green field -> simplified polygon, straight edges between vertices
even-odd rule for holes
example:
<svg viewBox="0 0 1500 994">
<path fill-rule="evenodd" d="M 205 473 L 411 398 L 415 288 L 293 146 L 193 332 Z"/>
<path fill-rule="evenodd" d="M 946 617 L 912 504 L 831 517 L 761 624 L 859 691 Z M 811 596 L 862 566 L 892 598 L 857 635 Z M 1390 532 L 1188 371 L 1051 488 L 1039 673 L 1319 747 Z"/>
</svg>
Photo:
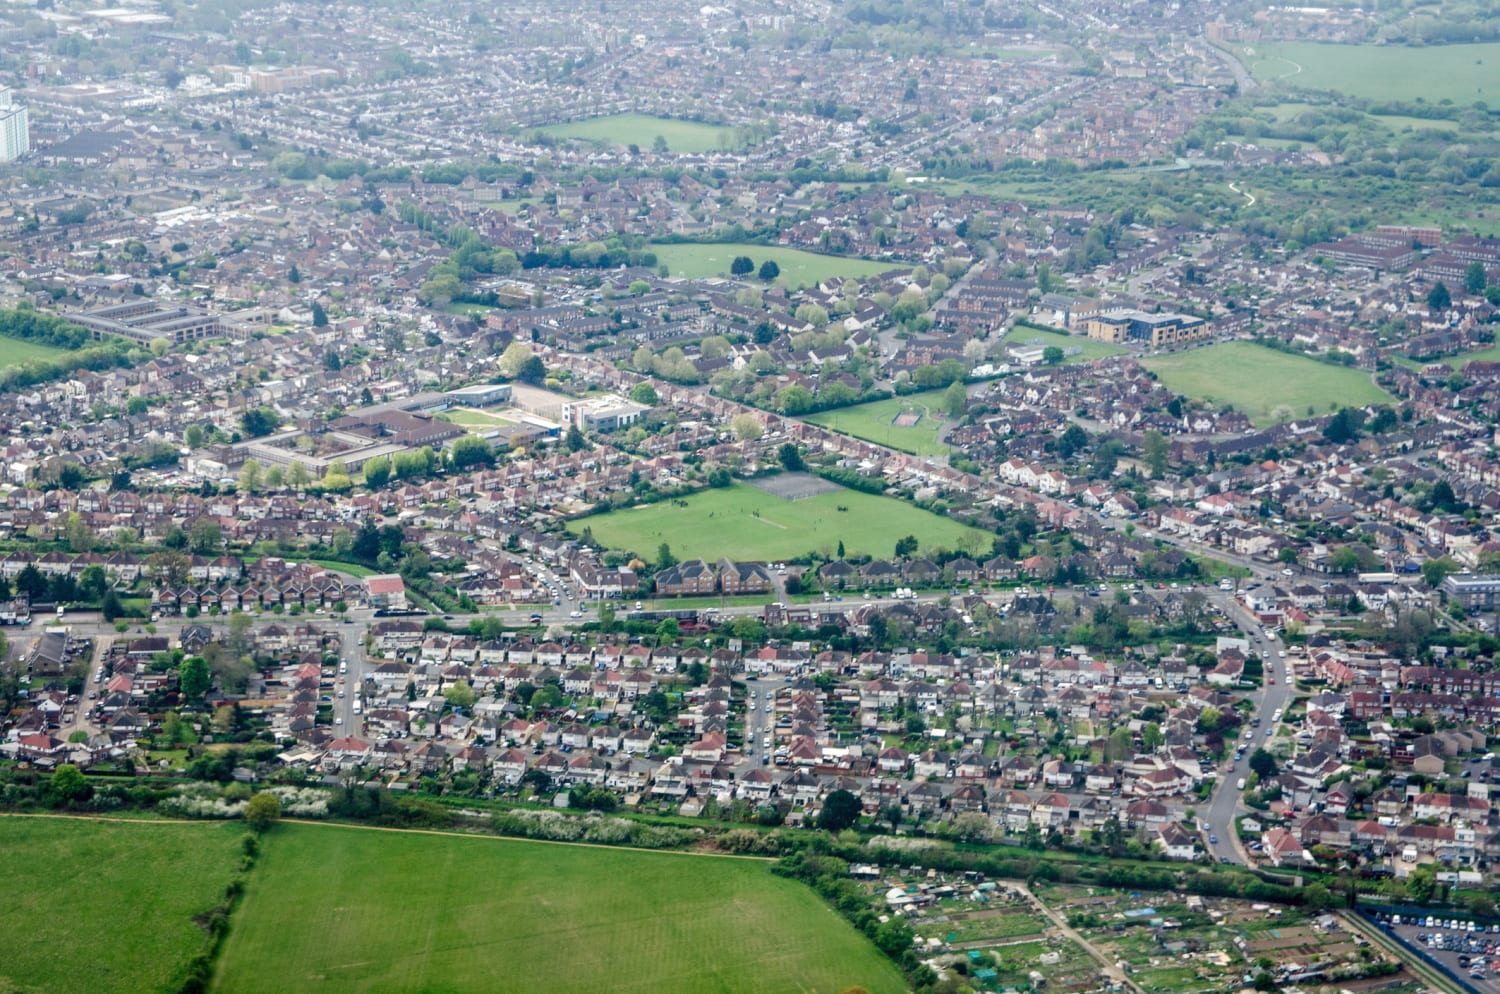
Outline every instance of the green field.
<svg viewBox="0 0 1500 994">
<path fill-rule="evenodd" d="M 724 556 L 750 561 L 766 561 L 799 557 L 826 547 L 831 551 L 842 541 L 848 555 L 892 556 L 897 538 L 914 535 L 925 552 L 936 547 L 955 548 L 965 536 L 976 536 L 987 549 L 990 535 L 892 498 L 844 490 L 790 502 L 742 483 L 728 488 L 706 490 L 686 499 L 686 508 L 666 501 L 643 507 L 622 509 L 569 522 L 569 530 L 576 535 L 588 526 L 596 540 L 608 547 L 632 551 L 651 560 L 664 541 L 678 559 L 700 558 L 712 562 Z"/>
<path fill-rule="evenodd" d="M 686 244 L 653 244 L 651 248 L 660 263 L 667 266 L 671 275 L 692 278 L 728 276 L 731 260 L 737 256 L 748 256 L 758 269 L 767 260 L 774 260 L 780 268 L 780 275 L 776 282 L 787 287 L 811 286 L 832 278 L 862 278 L 904 267 L 898 264 L 874 262 L 868 260 L 815 253 L 780 247 L 738 243 Z"/>
<path fill-rule="evenodd" d="M 1197 348 L 1173 354 L 1144 358 L 1141 365 L 1158 374 L 1162 383 L 1175 392 L 1204 400 L 1218 407 L 1230 404 L 1260 426 L 1276 423 L 1281 414 L 1294 418 L 1313 413 L 1322 414 L 1341 406 L 1356 406 L 1389 401 L 1390 396 L 1374 384 L 1368 372 L 1334 366 L 1304 357 L 1286 354 L 1246 342 L 1232 342 Z"/>
<path fill-rule="evenodd" d="M 191 920 L 219 903 L 235 869 L 244 824 L 103 823 L 68 819 L 0 817 L 0 849 L 6 860 L 4 899 L 0 906 L 0 987 L 47 994 L 137 994 L 144 991 L 175 991 L 184 979 L 189 959 L 207 948 L 207 932 Z"/>
<path fill-rule="evenodd" d="M 803 885 L 771 875 L 764 862 L 579 847 L 508 840 L 448 837 L 286 824 L 268 838 L 222 954 L 215 990 L 223 994 L 302 992 L 498 994 L 544 991 L 675 994 L 793 991 L 829 994 L 860 984 L 875 994 L 895 994 L 905 987 L 896 968 Z"/>
<path fill-rule="evenodd" d="M 808 417 L 807 421 L 838 432 L 913 454 L 927 456 L 946 456 L 950 448 L 938 439 L 948 416 L 941 409 L 943 390 L 933 390 L 829 411 Z M 892 421 L 900 412 L 911 410 L 923 415 L 917 426 L 895 426 Z"/>
<path fill-rule="evenodd" d="M 658 135 L 664 139 L 670 152 L 683 153 L 702 153 L 719 150 L 731 150 L 736 147 L 733 129 L 694 122 L 639 114 L 621 114 L 549 126 L 539 129 L 558 139 L 577 139 L 621 146 L 636 145 L 643 151 L 650 150 Z"/>
<path fill-rule="evenodd" d="M 1040 340 L 1045 345 L 1055 345 L 1065 350 L 1080 349 L 1080 354 L 1064 358 L 1064 364 L 1101 358 L 1128 353 L 1128 349 L 1105 342 L 1091 340 L 1082 334 L 1070 334 L 1059 331 L 1044 330 L 1033 326 L 1017 324 L 1002 340 L 1008 343 L 1026 343 Z"/>
<path fill-rule="evenodd" d="M 34 359 L 47 359 L 63 354 L 66 350 L 52 346 L 22 339 L 0 336 L 0 368 L 16 365 Z"/>
<path fill-rule="evenodd" d="M 474 428 L 485 428 L 516 424 L 513 419 L 504 418 L 481 411 L 467 408 L 460 408 L 447 411 L 442 414 L 441 418 L 457 425 Z"/>
<path fill-rule="evenodd" d="M 1231 49 L 1259 81 L 1278 81 L 1288 86 L 1338 92 L 1365 99 L 1439 102 L 1446 99 L 1465 106 L 1479 100 L 1493 102 L 1500 90 L 1495 67 L 1500 64 L 1500 43 L 1420 47 L 1324 44 L 1309 42 L 1271 42 L 1235 46 Z"/>
</svg>

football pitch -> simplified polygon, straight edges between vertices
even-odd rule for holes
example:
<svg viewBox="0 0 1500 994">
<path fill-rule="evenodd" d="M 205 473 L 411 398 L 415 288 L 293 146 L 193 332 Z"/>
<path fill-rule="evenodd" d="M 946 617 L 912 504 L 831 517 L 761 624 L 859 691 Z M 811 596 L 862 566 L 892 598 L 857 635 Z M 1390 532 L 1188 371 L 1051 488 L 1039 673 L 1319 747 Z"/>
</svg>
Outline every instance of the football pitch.
<svg viewBox="0 0 1500 994">
<path fill-rule="evenodd" d="M 680 501 L 665 501 L 642 507 L 626 508 L 569 522 L 569 531 L 576 535 L 589 528 L 595 540 L 610 548 L 632 551 L 644 559 L 653 560 L 664 542 L 678 560 L 699 558 L 711 562 L 725 556 L 738 560 L 761 561 L 798 558 L 812 552 L 834 552 L 841 541 L 848 556 L 892 557 L 896 540 L 908 535 L 916 537 L 923 554 L 937 548 L 958 549 L 964 541 L 976 541 L 978 550 L 988 549 L 992 535 L 892 498 L 843 489 L 791 502 L 742 483 L 727 488 L 706 490 Z"/>
</svg>

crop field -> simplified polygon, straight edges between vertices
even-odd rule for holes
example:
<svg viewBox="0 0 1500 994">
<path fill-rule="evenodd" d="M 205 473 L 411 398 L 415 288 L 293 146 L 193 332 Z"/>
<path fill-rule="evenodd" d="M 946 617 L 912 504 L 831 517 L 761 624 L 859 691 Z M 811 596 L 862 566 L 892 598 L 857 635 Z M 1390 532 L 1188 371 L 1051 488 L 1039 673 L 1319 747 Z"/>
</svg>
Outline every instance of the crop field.
<svg viewBox="0 0 1500 994">
<path fill-rule="evenodd" d="M 62 354 L 67 350 L 23 339 L 0 336 L 0 368 L 17 365 L 33 359 L 48 359 Z"/>
<path fill-rule="evenodd" d="M 858 984 L 875 994 L 895 994 L 905 986 L 894 966 L 801 884 L 773 876 L 763 862 L 477 838 L 473 839 L 285 824 L 268 838 L 222 954 L 216 989 L 221 994 L 300 992 L 444 992 L 448 994 L 528 994 L 533 991 L 615 994 L 794 991 L 833 994 Z"/>
<path fill-rule="evenodd" d="M 742 483 L 727 488 L 706 490 L 679 502 L 665 501 L 643 507 L 622 509 L 569 522 L 569 531 L 578 535 L 587 526 L 597 541 L 610 548 L 630 550 L 647 559 L 654 559 L 659 546 L 665 542 L 678 559 L 700 558 L 712 562 L 724 556 L 751 561 L 766 561 L 798 557 L 827 547 L 830 552 L 842 541 L 848 555 L 892 556 L 896 540 L 907 535 L 915 536 L 923 553 L 937 547 L 955 548 L 969 535 L 987 549 L 990 535 L 892 498 L 843 489 L 794 501 L 785 500 Z"/>
<path fill-rule="evenodd" d="M 718 150 L 729 150 L 736 147 L 733 129 L 689 121 L 638 114 L 620 114 L 549 126 L 540 130 L 556 138 L 595 141 L 624 147 L 633 144 L 644 150 L 650 149 L 658 136 L 664 139 L 670 152 L 687 153 L 701 153 Z"/>
<path fill-rule="evenodd" d="M 1039 342 L 1045 346 L 1055 345 L 1067 351 L 1075 349 L 1081 350 L 1078 355 L 1069 355 L 1064 360 L 1064 364 L 1123 354 L 1131 350 L 1108 343 L 1091 340 L 1082 334 L 1073 334 L 1041 329 L 1027 325 L 1016 325 L 1002 340 L 1010 344 L 1021 344 Z"/>
<path fill-rule="evenodd" d="M 1282 415 L 1290 418 L 1326 413 L 1341 406 L 1355 406 L 1388 401 L 1391 397 L 1373 383 L 1369 372 L 1335 366 L 1304 357 L 1278 352 L 1251 343 L 1231 342 L 1142 359 L 1142 365 L 1156 373 L 1170 390 L 1220 406 L 1231 405 L 1261 426 L 1275 423 Z"/>
<path fill-rule="evenodd" d="M 1368 100 L 1425 100 L 1433 104 L 1446 99 L 1465 106 L 1476 101 L 1493 102 L 1500 90 L 1495 67 L 1500 64 L 1500 43 L 1421 47 L 1323 44 L 1310 42 L 1273 42 L 1235 46 L 1233 50 L 1258 80 L 1311 89 L 1333 91 Z"/>
<path fill-rule="evenodd" d="M 728 276 L 731 262 L 737 256 L 749 256 L 758 271 L 763 262 L 773 260 L 781 269 L 776 282 L 786 287 L 811 286 L 833 278 L 863 278 L 903 267 L 897 264 L 815 253 L 780 247 L 741 243 L 652 244 L 659 263 L 667 266 L 671 275 L 692 278 Z"/>
<path fill-rule="evenodd" d="M 926 456 L 945 456 L 950 449 L 940 441 L 941 430 L 948 418 L 941 407 L 943 390 L 932 390 L 823 412 L 806 418 L 808 422 L 848 435 L 912 454 Z M 896 424 L 896 419 L 904 413 L 921 416 L 913 425 Z"/>
<path fill-rule="evenodd" d="M 6 855 L 5 900 L 0 902 L 0 990 L 16 989 L 54 994 L 116 994 L 176 990 L 184 978 L 189 959 L 207 947 L 207 932 L 192 919 L 218 905 L 235 870 L 244 824 L 103 823 L 69 819 L 0 817 L 0 851 Z"/>
</svg>

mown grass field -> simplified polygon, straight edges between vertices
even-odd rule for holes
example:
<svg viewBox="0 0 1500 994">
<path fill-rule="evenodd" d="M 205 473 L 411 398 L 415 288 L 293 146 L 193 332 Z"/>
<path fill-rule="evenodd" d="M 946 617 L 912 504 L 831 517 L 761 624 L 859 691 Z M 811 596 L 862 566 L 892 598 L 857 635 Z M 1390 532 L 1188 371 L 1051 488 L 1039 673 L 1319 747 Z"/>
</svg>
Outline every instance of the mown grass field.
<svg viewBox="0 0 1500 994">
<path fill-rule="evenodd" d="M 1144 358 L 1141 365 L 1156 373 L 1169 389 L 1187 396 L 1202 399 L 1220 407 L 1229 404 L 1259 425 L 1275 424 L 1279 407 L 1295 419 L 1311 413 L 1322 414 L 1342 406 L 1356 406 L 1389 401 L 1391 397 L 1373 383 L 1369 372 L 1336 366 L 1242 342 L 1230 342 L 1202 347 L 1171 354 Z"/>
<path fill-rule="evenodd" d="M 784 991 L 833 994 L 858 984 L 877 994 L 895 994 L 905 987 L 896 969 L 808 889 L 770 874 L 763 862 L 315 826 L 282 825 L 268 838 L 222 954 L 215 990 L 221 994 L 279 994 L 286 992 L 496 994 L 566 991 L 575 994 L 753 994 Z"/>
<path fill-rule="evenodd" d="M 687 153 L 701 153 L 718 150 L 731 150 L 736 147 L 733 129 L 694 122 L 639 114 L 620 114 L 549 126 L 539 129 L 557 138 L 602 142 L 623 147 L 634 144 L 644 151 L 649 151 L 658 135 L 664 139 L 670 152 Z"/>
<path fill-rule="evenodd" d="M 441 415 L 442 419 L 461 426 L 473 428 L 487 428 L 515 424 L 515 420 L 501 417 L 474 409 L 466 408 L 456 408 L 445 412 Z"/>
<path fill-rule="evenodd" d="M 927 456 L 945 456 L 950 448 L 938 440 L 947 417 L 942 408 L 943 390 L 932 390 L 820 413 L 804 419 L 838 432 L 913 454 Z M 908 427 L 893 425 L 893 419 L 905 410 L 912 410 L 923 415 L 917 425 Z"/>
<path fill-rule="evenodd" d="M 0 368 L 17 365 L 33 359 L 47 359 L 63 354 L 66 350 L 48 345 L 11 337 L 0 336 Z"/>
<path fill-rule="evenodd" d="M 895 541 L 909 534 L 916 537 L 923 552 L 937 547 L 956 548 L 965 535 L 979 536 L 981 549 L 988 548 L 990 535 L 889 497 L 844 490 L 789 502 L 742 483 L 728 488 L 705 490 L 686 499 L 686 507 L 666 501 L 640 508 L 627 508 L 569 522 L 569 531 L 577 535 L 586 527 L 607 547 L 633 551 L 651 561 L 664 541 L 678 559 L 700 558 L 712 562 L 724 556 L 746 561 L 766 561 L 793 558 L 826 548 L 832 552 L 842 540 L 847 555 L 893 556 Z"/>
<path fill-rule="evenodd" d="M 1085 334 L 1071 334 L 1041 329 L 1028 325 L 1016 325 L 1002 340 L 1009 344 L 1023 344 L 1039 340 L 1044 346 L 1054 345 L 1065 350 L 1080 349 L 1079 355 L 1069 355 L 1064 360 L 1064 364 L 1124 354 L 1128 349 L 1105 342 L 1090 340 Z"/>
<path fill-rule="evenodd" d="M 0 988 L 50 994 L 128 994 L 176 990 L 185 977 L 188 961 L 207 946 L 207 932 L 191 920 L 219 903 L 236 867 L 244 824 L 103 823 L 69 819 L 0 817 L 0 853 L 4 854 L 4 883 L 0 892 Z"/>
<path fill-rule="evenodd" d="M 1496 69 L 1500 64 L 1500 43 L 1422 47 L 1326 44 L 1309 42 L 1269 42 L 1234 46 L 1232 50 L 1259 81 L 1278 81 L 1287 86 L 1333 91 L 1371 100 L 1424 100 L 1432 104 L 1446 99 L 1465 106 L 1477 100 L 1493 102 L 1500 90 Z"/>
<path fill-rule="evenodd" d="M 827 255 L 780 247 L 738 243 L 688 244 L 653 244 L 651 248 L 660 263 L 667 266 L 671 275 L 692 278 L 728 276 L 731 262 L 737 256 L 748 256 L 753 262 L 757 271 L 766 260 L 773 260 L 781 269 L 776 282 L 786 287 L 811 286 L 832 278 L 863 278 L 903 267 L 899 265 L 846 257 Z"/>
</svg>

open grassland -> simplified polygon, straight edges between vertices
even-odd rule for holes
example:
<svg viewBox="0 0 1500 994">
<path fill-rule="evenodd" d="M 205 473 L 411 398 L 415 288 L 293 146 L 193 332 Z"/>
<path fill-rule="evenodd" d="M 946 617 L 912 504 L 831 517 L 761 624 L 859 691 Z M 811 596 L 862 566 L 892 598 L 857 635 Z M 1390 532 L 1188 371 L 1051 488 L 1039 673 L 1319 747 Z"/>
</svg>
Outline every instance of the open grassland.
<svg viewBox="0 0 1500 994">
<path fill-rule="evenodd" d="M 1105 342 L 1091 340 L 1083 334 L 1070 334 L 1058 331 L 1045 330 L 1030 325 L 1018 324 L 1002 339 L 1009 344 L 1021 344 L 1039 342 L 1045 346 L 1057 346 L 1067 352 L 1074 349 L 1081 350 L 1078 355 L 1069 355 L 1064 359 L 1064 363 L 1102 358 L 1127 353 L 1128 349 Z"/>
<path fill-rule="evenodd" d="M 529 994 L 536 991 L 613 994 L 731 994 L 788 991 L 829 994 L 860 984 L 875 994 L 894 994 L 904 988 L 897 970 L 807 888 L 772 875 L 765 863 L 477 838 L 472 839 L 285 824 L 269 837 L 223 952 L 216 989 L 221 994 L 304 992 Z"/>
<path fill-rule="evenodd" d="M 176 990 L 184 978 L 189 959 L 207 947 L 207 932 L 192 919 L 218 905 L 235 870 L 243 824 L 98 823 L 77 819 L 0 817 L 0 848 L 6 868 L 0 912 L 0 976 L 20 990 L 57 994 L 128 994 Z"/>
<path fill-rule="evenodd" d="M 1144 358 L 1141 365 L 1154 372 L 1170 390 L 1220 406 L 1231 405 L 1258 425 L 1275 424 L 1279 414 L 1300 417 L 1310 413 L 1322 414 L 1342 406 L 1358 406 L 1391 400 L 1389 396 L 1372 382 L 1369 372 L 1340 367 L 1242 342 L 1231 342 L 1192 349 L 1173 354 Z"/>
<path fill-rule="evenodd" d="M 990 535 L 892 498 L 843 489 L 791 502 L 741 483 L 731 487 L 700 492 L 679 503 L 665 501 L 639 508 L 627 508 L 570 522 L 569 530 L 576 535 L 588 526 L 595 539 L 607 547 L 633 551 L 651 560 L 664 542 L 678 559 L 700 558 L 712 562 L 724 556 L 739 560 L 764 561 L 793 558 L 827 547 L 831 552 L 842 540 L 848 555 L 892 556 L 896 540 L 908 535 L 916 536 L 923 551 L 936 547 L 957 548 L 966 536 L 975 536 L 987 549 Z"/>
<path fill-rule="evenodd" d="M 667 266 L 671 275 L 692 278 L 728 276 L 732 260 L 738 256 L 749 256 L 758 271 L 765 260 L 775 261 L 781 273 L 775 282 L 791 288 L 815 285 L 828 279 L 861 278 L 904 267 L 897 264 L 815 253 L 786 248 L 743 243 L 686 244 L 653 244 L 651 249 L 656 255 L 659 263 Z M 758 282 L 754 273 L 747 280 Z"/>
<path fill-rule="evenodd" d="M 556 138 L 595 141 L 623 147 L 633 144 L 643 150 L 650 150 L 657 137 L 664 138 L 669 151 L 680 153 L 701 153 L 718 150 L 731 150 L 737 147 L 733 129 L 695 122 L 637 114 L 620 114 L 549 126 L 539 129 Z"/>
<path fill-rule="evenodd" d="M 1424 100 L 1433 104 L 1446 99 L 1465 106 L 1479 100 L 1493 102 L 1500 89 L 1495 68 L 1500 65 L 1500 43 L 1424 47 L 1328 44 L 1308 42 L 1270 42 L 1234 46 L 1233 50 L 1258 80 L 1296 87 L 1337 92 L 1372 100 Z"/>
<path fill-rule="evenodd" d="M 18 365 L 33 359 L 48 359 L 64 354 L 67 350 L 36 342 L 4 336 L 0 336 L 0 368 Z"/>
<path fill-rule="evenodd" d="M 947 416 L 942 409 L 943 390 L 934 390 L 837 409 L 810 416 L 806 420 L 838 432 L 913 454 L 927 456 L 945 456 L 949 448 L 938 439 Z M 898 415 L 909 410 L 921 415 L 921 420 L 914 426 L 898 426 L 892 423 Z"/>
</svg>

